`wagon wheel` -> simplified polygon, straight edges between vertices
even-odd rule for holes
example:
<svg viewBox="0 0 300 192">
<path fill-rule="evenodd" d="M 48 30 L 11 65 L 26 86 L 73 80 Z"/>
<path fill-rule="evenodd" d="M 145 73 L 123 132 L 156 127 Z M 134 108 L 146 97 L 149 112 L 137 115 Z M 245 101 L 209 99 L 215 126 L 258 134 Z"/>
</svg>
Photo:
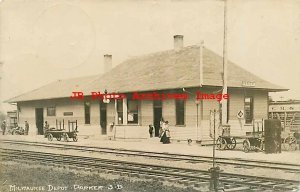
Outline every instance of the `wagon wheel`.
<svg viewBox="0 0 300 192">
<path fill-rule="evenodd" d="M 283 145 L 285 150 L 293 151 L 297 149 L 297 140 L 294 136 L 290 136 L 284 139 L 284 145 Z"/>
<path fill-rule="evenodd" d="M 78 140 L 77 134 L 74 134 L 73 139 L 74 142 L 77 142 Z"/>
<path fill-rule="evenodd" d="M 221 150 L 224 150 L 226 148 L 227 144 L 226 140 L 224 138 L 220 137 L 219 137 L 216 142 L 217 148 Z"/>
<path fill-rule="evenodd" d="M 64 133 L 63 137 L 65 142 L 68 142 L 69 138 L 67 133 Z"/>
<path fill-rule="evenodd" d="M 60 134 L 56 137 L 57 141 L 61 141 L 61 135 Z"/>
<path fill-rule="evenodd" d="M 249 152 L 251 147 L 250 142 L 247 138 L 245 141 L 244 139 L 243 146 L 243 151 L 247 153 L 248 152 Z"/>
<path fill-rule="evenodd" d="M 48 135 L 48 140 L 51 141 L 53 140 L 53 136 L 50 132 Z"/>
<path fill-rule="evenodd" d="M 232 137 L 233 138 L 229 138 L 229 142 L 227 142 L 227 147 L 230 151 L 231 150 L 235 149 L 236 145 L 236 139 Z"/>
</svg>

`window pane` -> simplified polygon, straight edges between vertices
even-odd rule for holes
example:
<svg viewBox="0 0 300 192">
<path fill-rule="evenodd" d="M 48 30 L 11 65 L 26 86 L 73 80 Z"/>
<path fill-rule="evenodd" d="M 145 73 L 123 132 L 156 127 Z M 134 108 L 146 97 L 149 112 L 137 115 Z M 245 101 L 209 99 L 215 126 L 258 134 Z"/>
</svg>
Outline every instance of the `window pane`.
<svg viewBox="0 0 300 192">
<path fill-rule="evenodd" d="M 85 118 L 85 124 L 90 124 L 90 103 L 88 102 L 84 102 L 84 106 Z"/>
<path fill-rule="evenodd" d="M 137 112 L 138 110 L 138 101 L 136 100 L 132 101 L 128 101 L 128 112 Z"/>
<path fill-rule="evenodd" d="M 117 100 L 117 112 L 118 124 L 123 124 L 123 100 L 119 99 L 121 100 Z"/>
<path fill-rule="evenodd" d="M 245 113 L 245 123 L 252 123 L 253 117 L 253 98 L 251 97 L 245 97 L 244 107 Z"/>
<path fill-rule="evenodd" d="M 123 112 L 123 100 L 119 99 L 117 101 L 117 111 L 119 112 Z"/>
<path fill-rule="evenodd" d="M 128 105 L 128 115 L 127 113 L 128 117 L 127 115 L 128 124 L 138 124 L 138 101 L 136 100 L 130 101 L 132 100 L 128 100 L 127 107 Z"/>
<path fill-rule="evenodd" d="M 56 108 L 54 107 L 48 107 L 47 110 L 47 116 L 55 116 L 56 114 Z"/>
<path fill-rule="evenodd" d="M 183 125 L 186 123 L 184 122 L 185 112 L 184 105 L 185 101 L 183 100 L 175 100 L 176 104 L 176 125 Z"/>
</svg>

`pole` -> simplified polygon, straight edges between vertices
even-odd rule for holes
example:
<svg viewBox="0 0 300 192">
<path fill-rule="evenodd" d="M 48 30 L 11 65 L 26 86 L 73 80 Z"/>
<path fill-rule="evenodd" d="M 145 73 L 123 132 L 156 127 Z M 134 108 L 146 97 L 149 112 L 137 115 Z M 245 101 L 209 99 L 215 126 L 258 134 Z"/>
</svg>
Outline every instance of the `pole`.
<svg viewBox="0 0 300 192">
<path fill-rule="evenodd" d="M 227 94 L 227 84 L 228 78 L 227 80 L 228 75 L 227 70 L 227 34 L 227 0 L 224 0 L 224 31 L 223 48 L 223 93 L 222 91 L 223 95 L 226 94 Z M 222 125 L 227 124 L 227 99 L 223 99 L 222 102 Z"/>
<path fill-rule="evenodd" d="M 217 166 L 216 168 L 215 155 L 215 129 L 216 125 L 215 124 L 216 120 L 215 122 L 216 114 L 216 109 L 214 109 L 213 113 L 214 117 L 213 128 L 214 126 L 213 145 L 213 168 L 212 166 L 209 170 L 211 179 L 210 177 L 210 190 L 213 191 L 217 192 L 219 187 L 219 178 L 220 168 Z"/>
<path fill-rule="evenodd" d="M 213 168 L 215 168 L 215 118 L 216 110 L 214 109 L 213 113 L 214 111 L 214 128 L 213 133 L 214 131 L 213 138 Z"/>
<path fill-rule="evenodd" d="M 4 88 L 2 86 L 3 82 L 2 84 L 3 80 L 3 64 L 0 59 L 0 112 L 4 111 L 3 110 L 2 105 L 2 93 L 5 91 L 1 90 Z"/>
<path fill-rule="evenodd" d="M 197 139 L 195 140 L 198 140 L 198 136 L 199 122 L 199 111 L 198 113 L 199 109 L 199 105 L 197 102 L 196 106 L 197 104 Z"/>
<path fill-rule="evenodd" d="M 200 82 L 199 83 L 201 88 L 203 84 L 203 73 L 204 75 L 203 70 L 203 46 L 204 42 L 203 39 L 200 43 L 200 47 L 199 49 L 200 51 L 199 56 L 200 54 L 199 61 L 199 65 L 200 63 L 199 69 L 200 80 L 199 78 Z"/>
</svg>

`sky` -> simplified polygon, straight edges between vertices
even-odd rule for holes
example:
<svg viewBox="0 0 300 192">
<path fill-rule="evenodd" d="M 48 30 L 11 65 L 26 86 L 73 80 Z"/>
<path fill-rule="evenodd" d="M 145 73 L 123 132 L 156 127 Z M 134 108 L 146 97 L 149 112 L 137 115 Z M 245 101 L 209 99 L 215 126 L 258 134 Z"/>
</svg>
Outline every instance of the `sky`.
<svg viewBox="0 0 300 192">
<path fill-rule="evenodd" d="M 57 80 L 103 73 L 103 54 L 112 54 L 114 66 L 131 57 L 169 49 L 173 49 L 173 35 L 179 34 L 184 36 L 184 46 L 199 44 L 203 40 L 204 46 L 221 55 L 223 50 L 224 18 L 224 0 L 149 0 L 141 1 L 126 0 L 120 1 L 94 0 L 3 0 L 0 3 L 0 60 L 3 64 L 3 74 L 0 100 L 5 100 Z M 228 59 L 242 67 L 266 80 L 290 89 L 291 91 L 271 94 L 274 100 L 288 99 L 300 99 L 300 0 L 227 0 Z M 1 109 L 8 110 L 13 109 L 9 104 L 3 104 Z"/>
</svg>

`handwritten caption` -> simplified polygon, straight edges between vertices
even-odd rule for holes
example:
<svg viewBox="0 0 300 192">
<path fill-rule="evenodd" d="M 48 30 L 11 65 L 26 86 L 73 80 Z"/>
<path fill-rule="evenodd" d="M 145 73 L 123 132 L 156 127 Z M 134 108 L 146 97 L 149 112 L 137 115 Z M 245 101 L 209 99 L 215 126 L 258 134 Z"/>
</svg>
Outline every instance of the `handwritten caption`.
<svg viewBox="0 0 300 192">
<path fill-rule="evenodd" d="M 123 186 L 120 184 L 111 185 L 103 186 L 101 185 L 93 186 L 79 185 L 75 184 L 72 186 L 56 186 L 52 185 L 40 186 L 25 186 L 9 185 L 9 191 L 71 191 L 69 190 L 76 191 L 92 191 L 111 190 L 119 190 L 123 189 Z"/>
</svg>

